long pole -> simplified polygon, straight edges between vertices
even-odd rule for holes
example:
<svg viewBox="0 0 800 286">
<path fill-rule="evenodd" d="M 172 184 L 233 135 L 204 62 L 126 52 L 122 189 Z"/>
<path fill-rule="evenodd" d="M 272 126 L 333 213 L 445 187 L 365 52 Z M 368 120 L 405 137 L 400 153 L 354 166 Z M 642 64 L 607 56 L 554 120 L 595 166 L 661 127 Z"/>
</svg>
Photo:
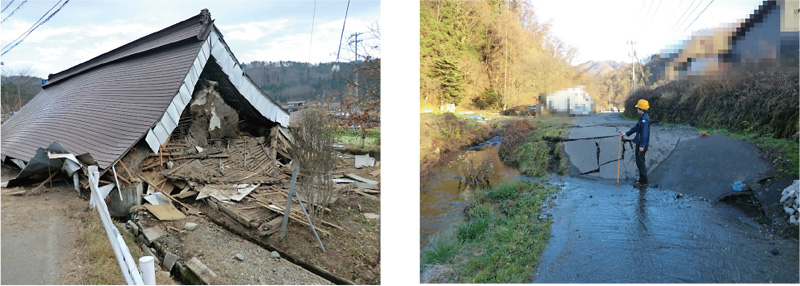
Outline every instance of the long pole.
<svg viewBox="0 0 800 286">
<path fill-rule="evenodd" d="M 619 184 L 619 172 L 620 168 L 621 154 L 621 145 L 622 139 L 620 135 L 620 139 L 618 143 L 618 162 L 617 179 L 617 184 Z"/>
</svg>

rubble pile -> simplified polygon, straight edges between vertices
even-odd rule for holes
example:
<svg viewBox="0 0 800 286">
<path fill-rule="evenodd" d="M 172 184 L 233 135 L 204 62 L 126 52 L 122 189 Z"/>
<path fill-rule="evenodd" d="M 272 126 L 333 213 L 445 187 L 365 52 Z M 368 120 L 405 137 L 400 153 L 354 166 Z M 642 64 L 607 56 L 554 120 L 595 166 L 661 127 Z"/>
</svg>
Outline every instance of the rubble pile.
<svg viewBox="0 0 800 286">
<path fill-rule="evenodd" d="M 800 212 L 798 209 L 798 204 L 800 204 L 800 198 L 797 193 L 800 192 L 800 180 L 794 180 L 793 184 L 783 190 L 781 199 L 780 201 L 789 217 L 788 222 L 794 225 L 798 225 L 798 219 L 800 216 Z"/>
</svg>

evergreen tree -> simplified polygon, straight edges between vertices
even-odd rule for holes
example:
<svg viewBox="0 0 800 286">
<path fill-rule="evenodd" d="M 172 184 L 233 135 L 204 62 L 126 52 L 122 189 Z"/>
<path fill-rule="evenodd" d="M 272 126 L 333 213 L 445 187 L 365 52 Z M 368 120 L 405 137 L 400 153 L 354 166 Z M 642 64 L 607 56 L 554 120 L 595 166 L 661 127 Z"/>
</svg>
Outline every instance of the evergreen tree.
<svg viewBox="0 0 800 286">
<path fill-rule="evenodd" d="M 463 84 L 464 74 L 459 69 L 456 61 L 445 58 L 437 58 L 434 70 L 434 76 L 438 78 L 440 87 L 440 93 L 439 97 L 440 103 L 461 103 L 464 86 Z"/>
</svg>

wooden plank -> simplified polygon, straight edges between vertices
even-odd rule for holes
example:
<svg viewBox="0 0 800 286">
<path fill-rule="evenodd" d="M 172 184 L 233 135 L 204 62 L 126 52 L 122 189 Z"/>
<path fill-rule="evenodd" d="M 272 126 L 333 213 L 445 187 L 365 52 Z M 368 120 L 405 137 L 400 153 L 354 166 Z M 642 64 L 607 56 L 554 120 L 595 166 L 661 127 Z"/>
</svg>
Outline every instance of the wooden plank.
<svg viewBox="0 0 800 286">
<path fill-rule="evenodd" d="M 376 201 L 380 201 L 380 199 L 374 196 L 368 194 L 358 189 L 353 189 L 353 191 L 369 199 Z"/>
<path fill-rule="evenodd" d="M 219 201 L 212 197 L 210 198 L 216 203 L 218 207 L 221 211 L 242 224 L 248 227 L 252 227 L 253 219 L 245 215 L 238 212 L 235 208 L 228 206 L 224 203 L 219 202 Z"/>
<path fill-rule="evenodd" d="M 277 160 L 277 139 L 276 134 L 278 131 L 277 126 L 274 126 L 271 131 L 270 138 L 271 136 L 271 158 L 273 161 Z"/>
<path fill-rule="evenodd" d="M 270 235 L 271 234 L 276 232 L 281 229 L 280 228 L 283 218 L 283 216 L 279 216 L 267 222 L 262 223 L 259 227 L 258 230 L 258 234 L 262 236 Z"/>
<path fill-rule="evenodd" d="M 162 220 L 176 220 L 185 218 L 185 215 L 170 205 L 155 205 L 145 204 L 145 208 L 153 214 L 157 219 Z"/>
<path fill-rule="evenodd" d="M 290 214 L 289 218 L 304 225 L 309 226 L 311 225 L 304 219 L 301 219 L 295 216 Z M 280 214 L 283 214 L 283 212 L 273 208 L 268 205 L 263 204 L 259 202 L 256 203 L 268 209 Z M 331 233 L 321 228 L 316 227 L 316 229 L 326 235 L 331 235 Z"/>
<path fill-rule="evenodd" d="M 133 182 L 134 181 L 136 180 L 136 178 L 132 173 L 126 166 L 122 160 L 120 160 L 118 161 L 123 168 L 127 173 Z"/>
<path fill-rule="evenodd" d="M 117 178 L 117 179 L 121 180 L 129 185 L 133 184 L 122 176 L 118 174 L 115 174 Z"/>
</svg>

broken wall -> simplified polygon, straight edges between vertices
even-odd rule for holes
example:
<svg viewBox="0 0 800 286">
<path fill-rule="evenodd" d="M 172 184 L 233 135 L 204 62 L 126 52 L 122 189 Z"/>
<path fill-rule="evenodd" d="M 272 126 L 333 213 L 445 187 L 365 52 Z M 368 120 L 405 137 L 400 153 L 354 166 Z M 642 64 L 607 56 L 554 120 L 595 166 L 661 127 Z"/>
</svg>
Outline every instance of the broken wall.
<svg viewBox="0 0 800 286">
<path fill-rule="evenodd" d="M 226 138 L 232 138 L 238 135 L 238 127 L 239 117 L 237 112 L 225 102 L 219 92 L 216 90 L 217 82 L 205 80 L 203 83 L 204 87 L 196 91 L 189 105 L 190 118 L 192 119 L 185 141 L 190 146 L 207 147 L 210 140 Z"/>
</svg>

